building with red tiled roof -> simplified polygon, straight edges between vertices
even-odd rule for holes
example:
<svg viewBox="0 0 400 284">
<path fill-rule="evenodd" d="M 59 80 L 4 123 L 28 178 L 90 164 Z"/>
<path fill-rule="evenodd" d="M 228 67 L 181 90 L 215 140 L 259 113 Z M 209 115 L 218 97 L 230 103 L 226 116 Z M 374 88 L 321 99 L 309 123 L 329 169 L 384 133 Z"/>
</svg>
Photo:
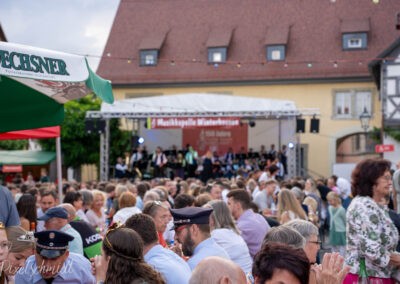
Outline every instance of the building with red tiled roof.
<svg viewBox="0 0 400 284">
<path fill-rule="evenodd" d="M 365 140 L 358 116 L 366 109 L 372 116 L 371 126 L 380 127 L 382 118 L 378 91 L 367 65 L 384 51 L 400 36 L 399 23 L 400 1 L 393 0 L 381 1 L 377 4 L 367 0 L 286 0 L 282 1 L 270 0 L 200 0 L 196 1 L 184 0 L 169 1 L 161 0 L 121 0 L 98 70 L 100 76 L 110 79 L 117 99 L 193 92 L 202 93 L 221 93 L 230 95 L 293 100 L 299 109 L 319 108 L 320 129 L 318 135 L 307 131 L 299 136 L 304 152 L 304 163 L 310 174 L 326 176 L 332 174 L 334 163 L 355 162 L 366 155 L 374 155 L 370 139 Z M 263 140 L 265 145 L 279 142 L 270 137 Z M 252 144 L 249 136 L 249 145 L 255 148 L 261 146 Z M 305 117 L 308 129 L 309 118 Z"/>
</svg>

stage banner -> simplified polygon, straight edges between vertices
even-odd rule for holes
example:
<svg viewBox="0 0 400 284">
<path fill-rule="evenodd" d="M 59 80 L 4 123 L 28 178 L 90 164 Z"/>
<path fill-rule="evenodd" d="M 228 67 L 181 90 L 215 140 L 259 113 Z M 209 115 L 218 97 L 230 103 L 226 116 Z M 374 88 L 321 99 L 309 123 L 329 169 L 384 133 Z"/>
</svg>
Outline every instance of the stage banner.
<svg viewBox="0 0 400 284">
<path fill-rule="evenodd" d="M 182 146 L 184 147 L 189 143 L 198 153 L 200 157 L 205 154 L 208 149 L 212 152 L 217 151 L 217 152 L 221 158 L 227 151 L 230 146 L 235 151 L 233 152 L 238 152 L 242 146 L 247 152 L 248 142 L 248 124 L 244 124 L 241 126 L 233 128 L 219 127 L 215 127 L 211 129 L 203 129 L 199 128 L 183 129 L 182 132 Z"/>
<path fill-rule="evenodd" d="M 222 127 L 228 128 L 233 127 L 238 127 L 241 125 L 240 118 L 234 117 L 177 117 L 175 118 L 148 118 L 147 123 L 147 128 L 152 129 L 157 129 L 180 128 L 184 129 L 191 128 L 199 128 Z"/>
</svg>

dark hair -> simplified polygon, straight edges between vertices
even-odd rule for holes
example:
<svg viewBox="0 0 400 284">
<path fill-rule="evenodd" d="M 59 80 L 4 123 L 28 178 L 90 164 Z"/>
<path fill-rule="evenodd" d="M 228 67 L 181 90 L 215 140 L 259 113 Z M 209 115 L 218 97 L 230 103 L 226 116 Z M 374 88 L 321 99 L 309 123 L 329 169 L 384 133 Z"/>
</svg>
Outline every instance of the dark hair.
<svg viewBox="0 0 400 284">
<path fill-rule="evenodd" d="M 103 249 L 105 254 L 110 257 L 109 263 L 106 275 L 105 283 L 132 283 L 135 279 L 140 279 L 144 282 L 159 284 L 164 284 L 165 282 L 159 273 L 144 261 L 143 256 L 143 242 L 139 235 L 134 230 L 126 228 L 119 228 L 115 229 L 111 229 L 106 235 L 103 242 Z"/>
<path fill-rule="evenodd" d="M 16 205 L 17 206 L 17 210 L 20 217 L 23 217 L 29 220 L 30 224 L 34 222 L 36 226 L 36 222 L 37 224 L 36 198 L 32 195 L 28 193 L 24 193 L 19 199 Z"/>
<path fill-rule="evenodd" d="M 188 194 L 183 193 L 178 195 L 177 195 L 174 200 L 174 208 L 177 209 L 193 206 L 195 200 L 193 196 Z"/>
<path fill-rule="evenodd" d="M 258 283 L 264 283 L 272 278 L 274 273 L 277 270 L 285 270 L 289 272 L 302 284 L 308 284 L 309 279 L 310 263 L 303 249 L 297 249 L 285 244 L 273 243 L 268 243 L 256 254 L 252 269 L 253 276 L 259 278 Z"/>
<path fill-rule="evenodd" d="M 158 236 L 155 224 L 152 218 L 145 214 L 141 213 L 139 214 L 135 214 L 128 218 L 125 223 L 125 227 L 131 229 L 132 229 L 138 233 L 142 239 L 144 243 L 144 245 L 147 245 L 152 244 L 158 242 Z"/>
<path fill-rule="evenodd" d="M 52 196 L 56 201 L 57 199 L 57 193 L 53 190 L 49 190 L 47 189 L 40 192 L 41 199 L 42 198 L 46 196 Z"/>
<path fill-rule="evenodd" d="M 248 192 L 242 189 L 238 189 L 228 192 L 227 197 L 228 198 L 233 198 L 235 201 L 240 203 L 242 207 L 243 210 L 246 210 L 250 208 L 250 205 L 251 201 L 250 196 Z"/>
<path fill-rule="evenodd" d="M 146 183 L 140 183 L 135 187 L 137 187 L 137 191 L 139 196 L 143 199 L 144 196 L 148 189 L 148 187 Z"/>
<path fill-rule="evenodd" d="M 358 163 L 352 173 L 352 194 L 354 197 L 358 195 L 361 196 L 366 196 L 373 197 L 373 188 L 376 184 L 379 177 L 383 176 L 386 171 L 390 171 L 391 162 L 387 160 L 379 158 L 374 159 L 366 159 Z"/>
<path fill-rule="evenodd" d="M 79 200 L 80 199 L 84 200 L 83 199 L 82 194 L 79 192 L 74 191 L 70 191 L 66 193 L 64 199 L 63 198 L 63 203 L 68 203 L 73 205 L 74 202 Z"/>
<path fill-rule="evenodd" d="M 116 188 L 115 184 L 109 183 L 105 186 L 104 190 L 106 193 L 110 193 L 116 190 L 114 189 Z"/>
</svg>

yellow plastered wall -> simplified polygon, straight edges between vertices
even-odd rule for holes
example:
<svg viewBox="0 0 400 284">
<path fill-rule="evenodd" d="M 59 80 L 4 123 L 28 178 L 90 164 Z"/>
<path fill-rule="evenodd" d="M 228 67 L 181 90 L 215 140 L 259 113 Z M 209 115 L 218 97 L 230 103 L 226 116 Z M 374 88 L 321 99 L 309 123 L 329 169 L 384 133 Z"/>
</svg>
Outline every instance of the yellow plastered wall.
<svg viewBox="0 0 400 284">
<path fill-rule="evenodd" d="M 317 135 L 309 133 L 310 117 L 306 117 L 306 133 L 300 135 L 300 142 L 303 144 L 308 144 L 308 166 L 310 170 L 310 174 L 314 173 L 326 176 L 332 175 L 332 166 L 335 162 L 336 156 L 336 139 L 353 133 L 362 132 L 360 121 L 358 119 L 350 120 L 332 120 L 333 108 L 333 90 L 366 89 L 372 91 L 373 101 L 373 110 L 372 119 L 370 125 L 380 127 L 382 115 L 378 98 L 378 92 L 375 86 L 371 81 L 365 83 L 335 83 L 274 85 L 240 86 L 202 87 L 148 88 L 122 88 L 114 89 L 114 95 L 116 100 L 125 99 L 128 93 L 131 97 L 136 95 L 141 96 L 160 94 L 167 95 L 189 93 L 212 93 L 232 95 L 287 100 L 294 101 L 298 109 L 311 108 L 319 108 L 320 131 Z M 265 145 L 269 145 L 267 140 Z"/>
</svg>

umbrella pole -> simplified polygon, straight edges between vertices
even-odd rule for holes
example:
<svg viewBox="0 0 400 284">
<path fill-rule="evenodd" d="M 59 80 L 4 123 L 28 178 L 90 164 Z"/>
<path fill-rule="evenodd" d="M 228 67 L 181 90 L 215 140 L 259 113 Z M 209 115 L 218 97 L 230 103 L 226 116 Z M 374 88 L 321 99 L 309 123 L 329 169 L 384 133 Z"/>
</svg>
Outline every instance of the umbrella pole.
<svg viewBox="0 0 400 284">
<path fill-rule="evenodd" d="M 56 139 L 56 147 L 57 165 L 57 185 L 59 197 L 59 201 L 61 204 L 62 200 L 62 171 L 61 152 L 61 139 L 62 138 L 58 137 Z"/>
</svg>

